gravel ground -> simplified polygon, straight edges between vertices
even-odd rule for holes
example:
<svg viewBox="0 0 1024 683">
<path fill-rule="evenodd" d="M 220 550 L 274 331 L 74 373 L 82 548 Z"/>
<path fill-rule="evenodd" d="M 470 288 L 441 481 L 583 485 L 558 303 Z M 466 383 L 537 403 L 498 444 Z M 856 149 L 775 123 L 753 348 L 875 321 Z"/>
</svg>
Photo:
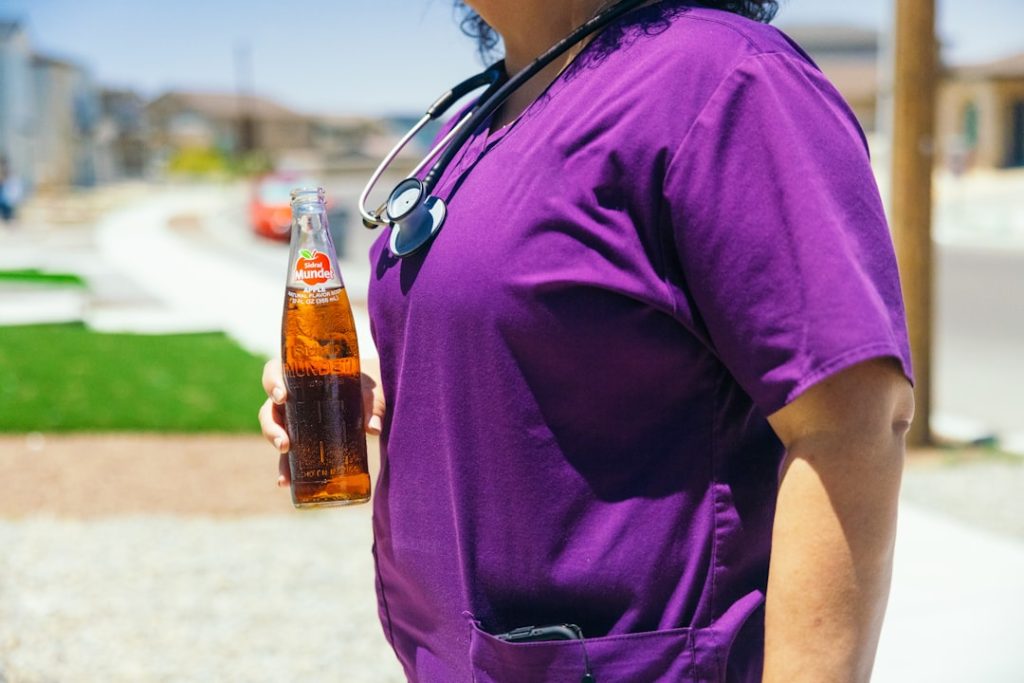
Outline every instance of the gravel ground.
<svg viewBox="0 0 1024 683">
<path fill-rule="evenodd" d="M 404 679 L 378 623 L 374 594 L 369 506 L 310 512 L 295 512 L 286 492 L 273 488 L 276 456 L 259 437 L 41 436 L 0 437 L 0 683 L 298 682 L 399 683 Z M 913 459 L 905 477 L 905 500 L 1024 540 L 1024 463 L 979 452 L 955 454 L 938 452 Z"/>
<path fill-rule="evenodd" d="M 369 509 L 363 508 L 309 514 L 229 520 L 144 516 L 85 521 L 36 518 L 15 522 L 0 522 L 0 544 L 5 551 L 0 562 L 0 659 L 9 683 L 63 681 L 131 682 L 232 681 L 344 681 L 348 683 L 397 683 L 403 679 L 377 622 L 373 585 Z"/>
<path fill-rule="evenodd" d="M 293 510 L 286 491 L 275 490 L 276 456 L 258 437 L 120 437 L 0 438 L 0 683 L 294 682 L 395 683 L 405 680 L 379 626 L 374 595 L 369 505 L 307 513 Z"/>
</svg>

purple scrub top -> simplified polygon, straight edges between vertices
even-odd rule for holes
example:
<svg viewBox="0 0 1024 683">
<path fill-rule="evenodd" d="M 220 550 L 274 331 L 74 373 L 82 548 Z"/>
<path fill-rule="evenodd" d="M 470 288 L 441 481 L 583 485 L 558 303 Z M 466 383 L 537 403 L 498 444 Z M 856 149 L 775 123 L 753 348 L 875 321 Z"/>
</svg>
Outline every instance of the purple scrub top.
<svg viewBox="0 0 1024 683">
<path fill-rule="evenodd" d="M 371 248 L 370 316 L 389 407 L 381 436 L 382 467 L 373 505 L 379 618 L 410 681 L 429 683 L 580 682 L 584 656 L 578 641 L 509 644 L 493 636 L 523 625 L 579 624 L 598 683 L 759 681 L 763 655 L 763 607 L 782 446 L 765 419 L 812 385 L 866 358 L 893 357 L 910 377 L 908 342 L 892 245 L 861 130 L 842 98 L 806 56 L 776 29 L 734 15 L 670 0 L 634 12 L 603 33 L 512 126 L 474 136 L 437 186 L 449 209 L 447 222 L 428 248 L 401 261 L 390 255 L 386 230 Z"/>
</svg>

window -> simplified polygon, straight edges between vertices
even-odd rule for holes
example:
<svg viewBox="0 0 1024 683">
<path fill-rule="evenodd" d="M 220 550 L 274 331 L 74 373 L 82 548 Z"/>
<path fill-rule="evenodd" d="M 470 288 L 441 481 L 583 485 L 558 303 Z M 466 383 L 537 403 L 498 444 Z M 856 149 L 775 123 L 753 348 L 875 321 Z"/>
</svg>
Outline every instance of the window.
<svg viewBox="0 0 1024 683">
<path fill-rule="evenodd" d="M 978 145 L 979 131 L 979 111 L 976 103 L 972 101 L 965 106 L 963 117 L 963 139 L 965 144 L 968 149 L 973 149 Z"/>
</svg>

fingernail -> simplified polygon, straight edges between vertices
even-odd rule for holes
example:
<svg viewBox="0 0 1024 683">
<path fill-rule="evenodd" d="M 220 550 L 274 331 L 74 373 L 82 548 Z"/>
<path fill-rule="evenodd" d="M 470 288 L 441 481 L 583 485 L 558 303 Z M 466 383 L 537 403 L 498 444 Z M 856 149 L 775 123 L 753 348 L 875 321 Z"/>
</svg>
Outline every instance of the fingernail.
<svg viewBox="0 0 1024 683">
<path fill-rule="evenodd" d="M 280 403 L 284 400 L 285 396 L 285 392 L 283 388 L 278 386 L 273 389 L 272 394 L 273 399 L 276 403 Z"/>
<path fill-rule="evenodd" d="M 280 475 L 277 481 L 277 487 L 281 487 L 285 486 L 285 479 L 283 475 Z"/>
<path fill-rule="evenodd" d="M 369 420 L 367 426 L 369 430 L 377 431 L 381 431 L 382 427 L 382 423 L 380 417 L 377 415 L 372 415 Z"/>
<path fill-rule="evenodd" d="M 281 451 L 281 449 L 283 441 L 284 436 L 279 436 L 274 439 L 274 445 L 277 450 Z"/>
</svg>

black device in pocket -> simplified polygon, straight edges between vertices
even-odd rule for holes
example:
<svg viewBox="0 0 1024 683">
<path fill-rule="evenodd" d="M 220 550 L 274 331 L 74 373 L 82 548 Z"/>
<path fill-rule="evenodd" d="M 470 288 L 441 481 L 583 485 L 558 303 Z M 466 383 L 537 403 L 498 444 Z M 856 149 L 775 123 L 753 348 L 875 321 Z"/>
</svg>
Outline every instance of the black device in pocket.
<svg viewBox="0 0 1024 683">
<path fill-rule="evenodd" d="M 580 683 L 597 683 L 591 670 L 581 629 L 577 624 L 556 624 L 541 626 L 528 626 L 520 627 L 504 633 L 498 634 L 494 637 L 512 643 L 522 643 L 543 641 L 578 640 L 582 651 L 584 667 L 584 673 Z"/>
<path fill-rule="evenodd" d="M 574 624 L 560 624 L 558 625 L 536 626 L 527 626 L 514 629 L 508 632 L 496 635 L 497 638 L 510 642 L 527 642 L 561 640 L 582 640 L 581 630 Z"/>
</svg>

